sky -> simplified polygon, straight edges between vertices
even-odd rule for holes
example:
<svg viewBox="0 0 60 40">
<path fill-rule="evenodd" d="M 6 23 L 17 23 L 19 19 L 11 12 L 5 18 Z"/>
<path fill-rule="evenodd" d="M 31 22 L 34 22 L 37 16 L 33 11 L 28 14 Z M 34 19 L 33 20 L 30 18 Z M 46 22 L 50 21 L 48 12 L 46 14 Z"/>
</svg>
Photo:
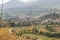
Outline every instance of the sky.
<svg viewBox="0 0 60 40">
<path fill-rule="evenodd" d="M 60 2 L 60 0 L 39 0 L 41 2 L 45 1 L 45 2 L 49 2 L 49 3 L 53 2 L 54 3 L 54 2 Z M 22 1 L 22 2 L 30 2 L 30 1 L 35 1 L 35 0 L 18 0 L 18 1 Z M 3 0 L 3 3 L 6 3 L 12 0 Z M 2 4 L 2 0 L 0 0 L 0 4 Z M 50 2 L 50 1 L 52 1 Z"/>
<path fill-rule="evenodd" d="M 6 3 L 10 1 L 11 0 L 3 0 L 3 3 Z M 0 0 L 0 4 L 2 4 L 2 0 Z"/>
<path fill-rule="evenodd" d="M 4 6 L 6 8 L 7 7 L 7 8 L 13 7 L 14 4 L 14 8 L 15 6 L 19 6 L 20 7 L 20 5 L 22 6 L 23 5 L 24 6 L 25 4 L 28 4 L 27 6 L 34 5 L 35 6 L 36 5 L 38 7 L 39 6 L 40 7 L 46 8 L 47 7 L 47 8 L 60 8 L 60 0 L 3 0 Z M 2 0 L 0 0 L 0 8 L 2 3 Z M 19 5 L 19 4 L 21 4 Z M 20 1 L 20 2 L 19 2 Z"/>
<path fill-rule="evenodd" d="M 10 1 L 11 0 L 3 0 L 3 3 L 6 3 Z M 18 1 L 27 2 L 31 0 L 29 0 L 20 0 Z M 0 4 L 2 4 L 2 0 L 0 0 Z"/>
</svg>

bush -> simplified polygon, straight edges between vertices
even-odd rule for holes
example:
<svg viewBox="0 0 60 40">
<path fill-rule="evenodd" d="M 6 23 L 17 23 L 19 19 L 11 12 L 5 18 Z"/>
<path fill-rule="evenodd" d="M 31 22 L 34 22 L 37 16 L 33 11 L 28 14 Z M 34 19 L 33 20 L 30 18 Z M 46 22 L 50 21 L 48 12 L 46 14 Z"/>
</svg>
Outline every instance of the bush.
<svg viewBox="0 0 60 40">
<path fill-rule="evenodd" d="M 39 31 L 35 28 L 33 28 L 32 31 L 33 34 L 37 34 L 38 32 Z"/>
<path fill-rule="evenodd" d="M 26 31 L 22 30 L 15 33 L 17 34 L 15 35 L 22 36 L 22 34 L 26 33 L 24 32 Z"/>
<path fill-rule="evenodd" d="M 55 32 L 55 31 L 52 27 L 47 25 L 46 28 L 47 30 L 51 32 Z"/>
</svg>

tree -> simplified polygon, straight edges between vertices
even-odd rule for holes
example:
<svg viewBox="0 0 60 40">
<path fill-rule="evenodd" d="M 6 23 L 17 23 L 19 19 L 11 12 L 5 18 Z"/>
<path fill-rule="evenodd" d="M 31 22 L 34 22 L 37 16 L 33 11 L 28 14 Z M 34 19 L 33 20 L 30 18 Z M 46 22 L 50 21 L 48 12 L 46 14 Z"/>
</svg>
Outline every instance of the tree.
<svg viewBox="0 0 60 40">
<path fill-rule="evenodd" d="M 38 32 L 37 28 L 36 27 L 32 29 L 32 33 L 35 34 L 39 33 Z"/>
</svg>

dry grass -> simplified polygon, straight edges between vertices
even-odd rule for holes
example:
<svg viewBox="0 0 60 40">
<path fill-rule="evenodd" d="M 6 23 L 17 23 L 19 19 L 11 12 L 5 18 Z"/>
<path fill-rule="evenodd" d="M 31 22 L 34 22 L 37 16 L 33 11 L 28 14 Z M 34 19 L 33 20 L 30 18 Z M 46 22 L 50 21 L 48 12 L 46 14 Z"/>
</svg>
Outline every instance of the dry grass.
<svg viewBox="0 0 60 40">
<path fill-rule="evenodd" d="M 26 40 L 26 38 L 23 39 L 23 37 L 20 37 L 19 35 L 19 37 L 9 32 L 9 28 L 1 28 L 0 31 L 0 40 Z"/>
<path fill-rule="evenodd" d="M 44 28 L 38 28 L 39 31 L 41 31 L 45 33 L 46 32 L 50 32 Z"/>
<path fill-rule="evenodd" d="M 13 33 L 10 33 L 9 29 L 11 28 L 1 28 L 0 31 L 0 40 L 33 40 L 31 39 L 27 39 L 26 36 L 30 36 L 28 37 L 33 38 L 35 37 L 39 39 L 36 40 L 52 40 L 52 38 L 49 38 L 45 36 L 40 35 L 28 34 L 22 34 L 25 36 L 19 37 L 21 36 L 17 36 Z M 46 32 L 49 31 L 44 28 L 38 28 L 38 30 L 44 32 Z M 30 30 L 34 29 L 32 28 L 34 27 L 26 27 L 24 28 L 23 26 L 23 29 Z M 57 30 L 60 30 L 59 28 L 60 28 L 59 26 L 58 28 L 54 27 L 56 31 Z M 22 29 L 20 28 L 15 29 L 18 30 L 18 31 Z M 56 39 L 59 40 L 60 40 L 60 39 Z"/>
<path fill-rule="evenodd" d="M 60 27 L 52 27 L 55 31 L 60 32 Z"/>
</svg>

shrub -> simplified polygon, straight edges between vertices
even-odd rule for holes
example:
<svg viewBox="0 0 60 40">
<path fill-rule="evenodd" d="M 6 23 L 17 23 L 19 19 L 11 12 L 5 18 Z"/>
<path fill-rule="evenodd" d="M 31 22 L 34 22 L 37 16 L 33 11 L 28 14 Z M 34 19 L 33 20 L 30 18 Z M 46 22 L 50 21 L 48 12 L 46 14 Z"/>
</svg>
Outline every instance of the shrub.
<svg viewBox="0 0 60 40">
<path fill-rule="evenodd" d="M 47 30 L 51 32 L 55 32 L 55 31 L 52 27 L 47 25 L 46 28 Z"/>
</svg>

